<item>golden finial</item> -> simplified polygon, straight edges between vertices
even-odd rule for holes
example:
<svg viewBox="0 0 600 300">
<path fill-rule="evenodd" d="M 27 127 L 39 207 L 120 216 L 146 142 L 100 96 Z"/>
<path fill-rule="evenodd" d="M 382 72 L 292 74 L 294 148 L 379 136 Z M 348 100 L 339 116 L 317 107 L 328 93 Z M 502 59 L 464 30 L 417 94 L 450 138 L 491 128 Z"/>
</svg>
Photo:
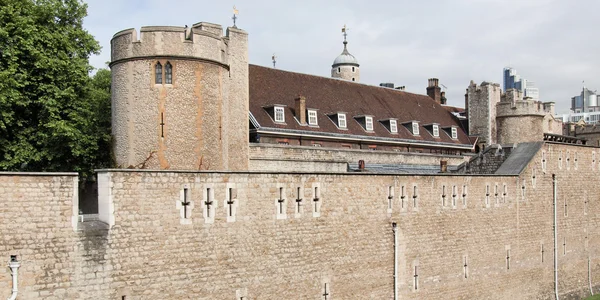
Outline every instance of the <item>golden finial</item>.
<svg viewBox="0 0 600 300">
<path fill-rule="evenodd" d="M 237 28 L 236 25 L 237 16 L 239 13 L 239 12 L 234 4 L 233 9 L 233 15 L 232 19 L 234 23 L 233 26 L 233 27 Z"/>
</svg>

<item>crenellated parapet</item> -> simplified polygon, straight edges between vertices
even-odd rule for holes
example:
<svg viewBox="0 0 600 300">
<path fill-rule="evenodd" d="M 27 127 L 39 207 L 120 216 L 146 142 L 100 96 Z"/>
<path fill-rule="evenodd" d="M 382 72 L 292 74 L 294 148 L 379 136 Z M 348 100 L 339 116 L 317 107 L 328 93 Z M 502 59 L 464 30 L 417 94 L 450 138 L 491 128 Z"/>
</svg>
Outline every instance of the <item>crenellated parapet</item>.
<svg viewBox="0 0 600 300">
<path fill-rule="evenodd" d="M 548 113 L 546 104 L 540 101 L 536 101 L 527 99 L 523 99 L 522 93 L 515 89 L 510 89 L 502 95 L 501 100 L 497 105 L 497 118 L 512 116 L 527 116 L 527 115 L 543 117 Z"/>
<path fill-rule="evenodd" d="M 111 65 L 117 64 L 123 61 L 134 59 L 158 57 L 176 57 L 182 59 L 200 59 L 219 64 L 228 67 L 228 42 L 230 30 L 238 31 L 240 33 L 246 33 L 236 28 L 229 28 L 226 36 L 223 36 L 223 30 L 220 25 L 202 22 L 189 27 L 163 26 L 152 26 L 142 27 L 139 33 L 134 29 L 128 29 L 116 33 L 111 41 Z"/>
</svg>

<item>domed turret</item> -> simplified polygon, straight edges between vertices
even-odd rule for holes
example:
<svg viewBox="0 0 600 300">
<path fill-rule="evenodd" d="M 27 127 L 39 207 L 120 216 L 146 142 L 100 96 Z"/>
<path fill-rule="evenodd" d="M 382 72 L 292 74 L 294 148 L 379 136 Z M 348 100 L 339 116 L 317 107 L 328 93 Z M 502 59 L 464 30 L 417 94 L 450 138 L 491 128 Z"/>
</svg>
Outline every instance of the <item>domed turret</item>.
<svg viewBox="0 0 600 300">
<path fill-rule="evenodd" d="M 348 52 L 347 47 L 347 29 L 345 25 L 342 29 L 342 32 L 344 36 L 344 48 L 342 52 L 334 61 L 332 66 L 331 73 L 333 78 L 338 78 L 358 82 L 360 78 L 359 65 L 357 59 L 353 55 Z"/>
</svg>

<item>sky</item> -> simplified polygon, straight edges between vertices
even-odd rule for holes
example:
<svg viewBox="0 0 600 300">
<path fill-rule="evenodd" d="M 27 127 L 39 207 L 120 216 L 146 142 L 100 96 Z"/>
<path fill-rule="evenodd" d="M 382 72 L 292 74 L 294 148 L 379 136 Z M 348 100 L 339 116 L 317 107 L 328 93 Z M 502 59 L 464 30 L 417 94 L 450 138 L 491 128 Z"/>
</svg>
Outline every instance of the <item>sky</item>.
<svg viewBox="0 0 600 300">
<path fill-rule="evenodd" d="M 376 85 L 382 82 L 391 82 L 398 86 L 404 85 L 409 92 L 426 94 L 427 78 L 438 78 L 445 87 L 449 105 L 464 107 L 464 93 L 471 80 L 502 83 L 502 69 L 509 66 L 515 69 L 521 77 L 535 82 L 540 90 L 540 101 L 556 101 L 556 112 L 568 112 L 571 97 L 580 94 L 583 84 L 591 90 L 600 89 L 598 20 L 596 12 L 600 10 L 600 0 L 473 0 L 383 1 L 345 0 L 261 1 L 121 0 L 87 0 L 88 14 L 83 25 L 102 45 L 102 53 L 89 59 L 94 67 L 103 69 L 110 60 L 110 40 L 115 33 L 123 29 L 157 25 L 185 26 L 204 21 L 228 26 L 232 25 L 232 9 L 234 4 L 239 11 L 237 26 L 249 33 L 249 57 L 252 65 L 272 66 L 271 57 L 275 52 L 278 69 L 329 77 L 333 61 L 343 50 L 341 29 L 345 24 L 348 28 L 348 49 L 360 63 L 361 83 Z"/>
</svg>

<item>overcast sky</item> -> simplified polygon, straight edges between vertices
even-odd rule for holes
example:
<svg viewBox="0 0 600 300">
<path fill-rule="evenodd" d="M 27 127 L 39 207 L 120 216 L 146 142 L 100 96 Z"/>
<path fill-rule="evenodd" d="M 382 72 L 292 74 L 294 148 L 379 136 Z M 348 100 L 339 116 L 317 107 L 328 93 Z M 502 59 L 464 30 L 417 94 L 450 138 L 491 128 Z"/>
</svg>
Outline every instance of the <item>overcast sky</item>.
<svg viewBox="0 0 600 300">
<path fill-rule="evenodd" d="M 382 1 L 349 0 L 339 1 L 308 0 L 298 1 L 256 1 L 140 0 L 87 0 L 89 8 L 84 26 L 102 44 L 102 53 L 90 60 L 96 68 L 104 67 L 110 59 L 110 40 L 113 34 L 123 29 L 154 25 L 184 26 L 203 21 L 232 26 L 232 8 L 235 3 L 239 11 L 238 27 L 248 32 L 250 63 L 265 66 L 272 66 L 271 55 L 276 52 L 278 69 L 329 77 L 332 61 L 343 51 L 341 28 L 345 23 L 349 27 L 348 50 L 358 59 L 361 69 L 361 82 L 374 85 L 384 81 L 407 86 L 407 91 L 424 94 L 428 78 L 437 77 L 447 88 L 448 104 L 463 107 L 465 90 L 471 80 L 502 83 L 502 68 L 511 65 L 524 78 L 535 82 L 540 89 L 541 101 L 556 101 L 557 112 L 568 111 L 571 97 L 580 93 L 583 81 L 591 90 L 600 89 L 599 65 L 600 37 L 598 33 L 600 0 L 482 0 Z"/>
</svg>

